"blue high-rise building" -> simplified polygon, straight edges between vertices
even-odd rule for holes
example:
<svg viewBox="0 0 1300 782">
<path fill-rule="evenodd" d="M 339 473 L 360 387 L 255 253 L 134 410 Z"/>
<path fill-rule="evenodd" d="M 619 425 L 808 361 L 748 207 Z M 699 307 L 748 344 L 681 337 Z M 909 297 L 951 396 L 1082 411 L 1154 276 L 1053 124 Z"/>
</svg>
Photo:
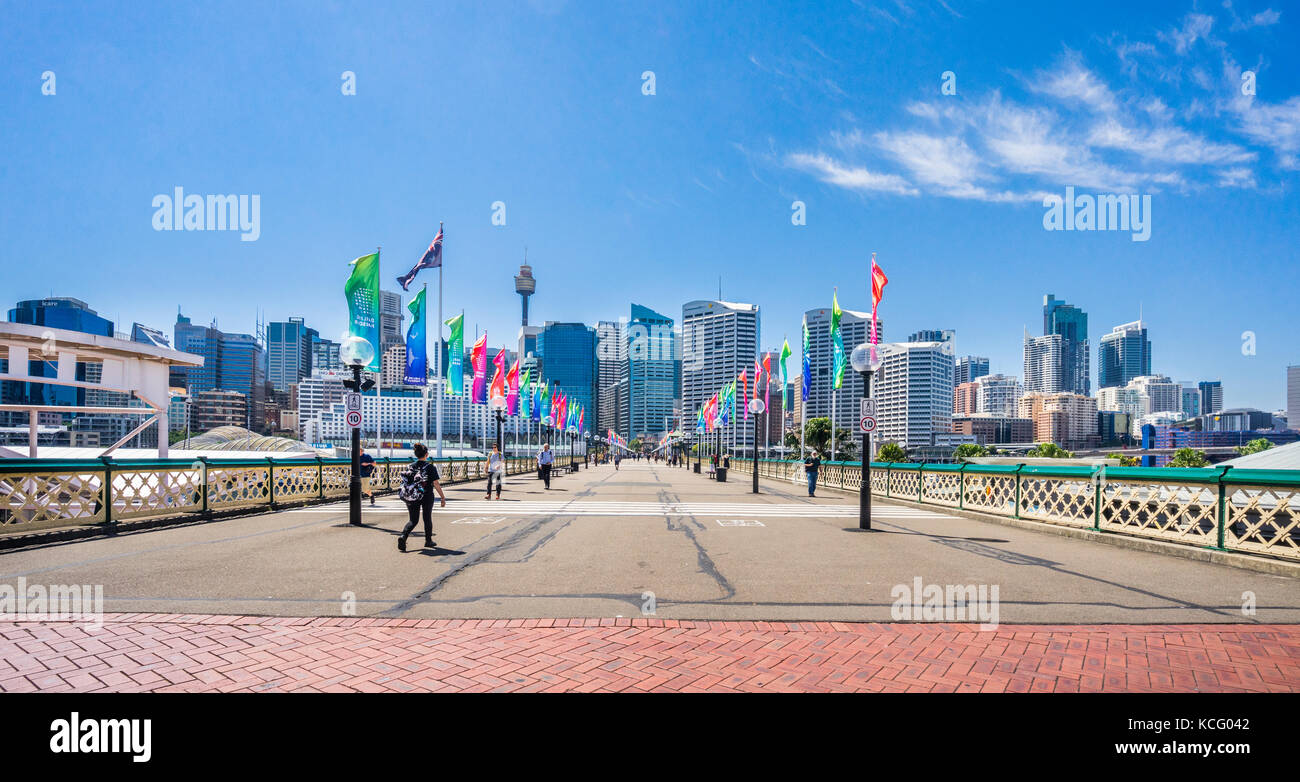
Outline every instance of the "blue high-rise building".
<svg viewBox="0 0 1300 782">
<path fill-rule="evenodd" d="M 257 431 L 261 431 L 266 391 L 266 374 L 265 351 L 254 335 L 222 332 L 213 326 L 206 327 L 193 324 L 189 318 L 178 314 L 173 341 L 176 349 L 204 357 L 204 366 L 189 368 L 181 378 L 191 396 L 210 390 L 234 391 L 246 395 L 248 428 Z"/>
<path fill-rule="evenodd" d="M 7 313 L 9 322 L 55 329 L 61 329 L 108 337 L 116 336 L 114 323 L 100 316 L 84 302 L 74 298 L 60 297 L 21 301 Z M 73 406 L 86 404 L 86 389 L 36 383 L 10 382 L 2 383 L 0 398 L 6 403 L 37 405 L 54 405 Z M 31 356 L 26 374 L 33 377 L 56 377 L 56 369 L 54 365 L 38 356 Z M 86 364 L 78 361 L 75 377 L 78 381 L 86 381 Z"/>
<path fill-rule="evenodd" d="M 1146 324 L 1140 320 L 1118 326 L 1101 338 L 1099 350 L 1099 388 L 1126 386 L 1133 378 L 1151 375 L 1151 344 L 1147 336 Z"/>
<path fill-rule="evenodd" d="M 317 330 L 305 326 L 303 318 L 291 318 L 285 322 L 272 322 L 267 325 L 267 379 L 276 392 L 288 393 L 292 385 L 311 374 L 313 366 L 313 345 L 320 341 Z"/>
<path fill-rule="evenodd" d="M 582 323 L 565 323 L 548 321 L 537 336 L 537 351 L 542 359 L 542 374 L 544 381 L 554 389 L 557 383 L 562 393 L 585 410 L 584 426 L 590 431 L 594 430 L 597 407 L 597 337 L 595 329 Z"/>
<path fill-rule="evenodd" d="M 628 438 L 651 437 L 664 434 L 672 428 L 673 404 L 680 381 L 680 361 L 677 357 L 673 319 L 635 303 L 631 307 L 631 318 L 626 327 L 626 361 Z"/>
<path fill-rule="evenodd" d="M 1062 339 L 1060 362 L 1061 390 L 1086 396 L 1090 395 L 1090 353 L 1088 337 L 1088 321 L 1086 312 L 1077 307 L 1056 299 L 1051 293 L 1044 297 L 1043 312 L 1043 336 L 1060 335 Z"/>
</svg>

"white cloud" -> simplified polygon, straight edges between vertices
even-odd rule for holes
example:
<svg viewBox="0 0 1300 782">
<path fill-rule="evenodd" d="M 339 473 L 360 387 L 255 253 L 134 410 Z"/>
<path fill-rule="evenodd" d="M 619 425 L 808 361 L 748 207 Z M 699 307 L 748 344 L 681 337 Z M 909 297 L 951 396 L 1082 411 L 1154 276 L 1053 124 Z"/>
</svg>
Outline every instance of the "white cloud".
<svg viewBox="0 0 1300 782">
<path fill-rule="evenodd" d="M 1189 13 L 1184 19 L 1183 25 L 1179 28 L 1157 34 L 1161 39 L 1172 43 L 1176 52 L 1180 55 L 1186 54 L 1196 42 L 1207 38 L 1213 26 L 1214 18 L 1208 15 L 1196 13 Z"/>
<path fill-rule="evenodd" d="M 1139 130 L 1125 125 L 1112 118 L 1099 123 L 1093 128 L 1087 142 L 1093 146 L 1126 151 L 1148 160 L 1195 165 L 1217 165 L 1248 162 L 1258 158 L 1255 153 L 1234 144 L 1212 142 L 1203 137 L 1174 126 L 1164 126 Z"/>
<path fill-rule="evenodd" d="M 821 181 L 851 190 L 884 192 L 902 195 L 918 195 L 919 191 L 913 187 L 903 178 L 897 175 L 876 173 L 862 167 L 846 166 L 824 154 L 795 153 L 787 156 L 787 164 L 793 167 L 813 174 Z"/>
</svg>

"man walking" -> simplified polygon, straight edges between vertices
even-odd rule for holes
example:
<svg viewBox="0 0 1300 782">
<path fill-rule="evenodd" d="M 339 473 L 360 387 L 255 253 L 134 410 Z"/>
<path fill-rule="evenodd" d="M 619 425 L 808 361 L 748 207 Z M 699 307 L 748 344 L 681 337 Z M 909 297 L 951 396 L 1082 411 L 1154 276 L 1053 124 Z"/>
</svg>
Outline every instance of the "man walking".
<svg viewBox="0 0 1300 782">
<path fill-rule="evenodd" d="M 496 491 L 496 499 L 500 501 L 505 467 L 505 462 L 498 446 L 494 444 L 487 460 L 487 492 L 485 499 L 491 499 L 494 483 Z"/>
<path fill-rule="evenodd" d="M 424 444 L 416 443 L 413 450 L 417 460 L 404 470 L 398 494 L 407 506 L 409 518 L 397 542 L 398 552 L 405 552 L 407 539 L 422 514 L 425 537 L 424 548 L 435 548 L 432 531 L 431 514 L 434 492 L 441 498 L 441 506 L 446 508 L 446 498 L 439 481 L 440 477 L 436 466 L 427 460 L 428 450 Z"/>
<path fill-rule="evenodd" d="M 374 458 L 368 453 L 363 451 L 360 457 L 360 462 L 361 492 L 369 497 L 369 503 L 372 507 L 376 504 L 372 485 L 372 478 L 375 466 Z"/>
<path fill-rule="evenodd" d="M 815 491 L 819 468 L 821 463 L 818 453 L 814 450 L 810 456 L 804 460 L 805 473 L 807 478 L 808 494 L 810 497 L 815 496 Z"/>
<path fill-rule="evenodd" d="M 550 448 L 549 443 L 545 443 L 537 458 L 540 476 L 544 482 L 546 491 L 550 489 L 550 482 L 552 467 L 554 460 L 554 455 Z"/>
</svg>

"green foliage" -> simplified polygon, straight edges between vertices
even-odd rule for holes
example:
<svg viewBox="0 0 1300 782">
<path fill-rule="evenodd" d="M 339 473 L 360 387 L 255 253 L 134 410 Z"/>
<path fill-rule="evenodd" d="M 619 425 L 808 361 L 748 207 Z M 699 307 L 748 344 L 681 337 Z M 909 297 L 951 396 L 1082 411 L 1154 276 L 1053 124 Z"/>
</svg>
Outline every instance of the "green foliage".
<svg viewBox="0 0 1300 782">
<path fill-rule="evenodd" d="M 884 462 L 900 463 L 909 461 L 906 449 L 894 442 L 886 442 L 881 445 L 876 454 L 876 460 Z"/>
<path fill-rule="evenodd" d="M 816 451 L 824 458 L 828 458 L 831 450 L 830 441 L 830 432 L 831 426 L 829 417 L 820 417 L 807 420 L 805 428 L 805 446 Z M 835 455 L 837 459 L 850 460 L 855 459 L 857 455 L 857 444 L 850 432 L 842 428 L 835 428 Z M 787 438 L 787 446 L 798 449 L 798 440 L 794 439 L 793 446 Z"/>
<path fill-rule="evenodd" d="M 1273 446 L 1272 442 L 1264 438 L 1257 438 L 1250 441 L 1245 445 L 1234 448 L 1238 454 L 1245 455 L 1253 454 L 1267 450 Z"/>
<path fill-rule="evenodd" d="M 1209 463 L 1205 453 L 1196 449 L 1188 448 L 1181 448 L 1175 452 L 1172 458 L 1166 466 L 1171 467 L 1207 467 Z"/>
<path fill-rule="evenodd" d="M 1039 444 L 1034 448 L 1027 452 L 1026 456 L 1040 458 L 1072 458 L 1073 454 L 1054 443 L 1047 442 Z"/>
<path fill-rule="evenodd" d="M 1118 459 L 1120 463 L 1120 466 L 1131 467 L 1135 467 L 1139 465 L 1139 457 L 1127 456 L 1116 452 L 1108 455 L 1107 458 Z"/>
<path fill-rule="evenodd" d="M 169 432 L 168 437 L 169 445 L 173 445 L 178 442 L 186 439 L 186 432 L 182 430 L 180 431 L 175 431 Z"/>
<path fill-rule="evenodd" d="M 954 458 L 958 459 L 962 459 L 982 457 L 988 455 L 987 449 L 982 445 L 970 443 L 965 443 L 958 446 L 954 453 Z"/>
</svg>

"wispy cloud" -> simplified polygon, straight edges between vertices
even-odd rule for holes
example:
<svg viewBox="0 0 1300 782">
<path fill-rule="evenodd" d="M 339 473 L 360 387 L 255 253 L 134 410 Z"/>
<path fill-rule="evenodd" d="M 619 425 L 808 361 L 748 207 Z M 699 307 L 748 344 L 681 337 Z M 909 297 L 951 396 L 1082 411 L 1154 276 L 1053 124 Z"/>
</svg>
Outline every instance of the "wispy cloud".
<svg viewBox="0 0 1300 782">
<path fill-rule="evenodd" d="M 912 196 L 918 195 L 919 191 L 900 176 L 873 172 L 863 167 L 847 166 L 825 154 L 793 153 L 786 157 L 788 165 L 815 175 L 821 181 L 851 190 L 866 192 L 880 192 Z"/>
</svg>

